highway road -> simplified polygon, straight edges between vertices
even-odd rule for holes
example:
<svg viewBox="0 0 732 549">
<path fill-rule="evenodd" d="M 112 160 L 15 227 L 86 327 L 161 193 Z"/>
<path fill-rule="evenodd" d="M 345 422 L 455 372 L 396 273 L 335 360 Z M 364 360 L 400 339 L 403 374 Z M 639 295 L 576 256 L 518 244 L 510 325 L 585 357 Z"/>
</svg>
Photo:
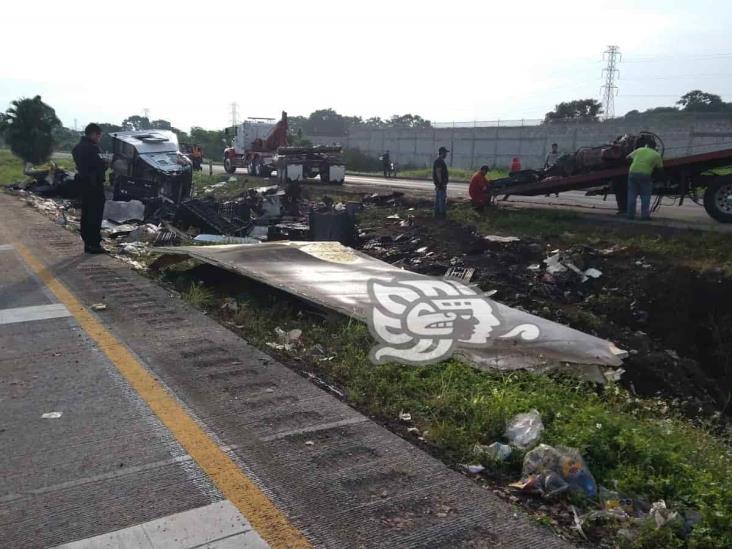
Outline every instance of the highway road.
<svg viewBox="0 0 732 549">
<path fill-rule="evenodd" d="M 614 195 L 609 195 L 605 201 L 602 196 L 587 196 L 584 191 L 570 191 L 561 194 L 556 198 L 553 194 L 549 197 L 541 196 L 528 197 L 514 196 L 505 201 L 499 199 L 498 206 L 512 208 L 537 208 L 570 211 L 624 223 L 649 223 L 638 221 L 631 221 L 615 214 L 617 210 Z M 732 224 L 722 224 L 709 217 L 703 207 L 687 199 L 681 207 L 671 197 L 663 199 L 661 207 L 652 214 L 653 219 L 649 224 L 654 225 L 724 232 L 732 232 Z M 392 180 L 381 177 L 357 175 L 347 175 L 343 188 L 359 192 L 370 192 L 399 191 L 416 195 L 431 196 L 434 192 L 432 181 L 396 178 Z M 468 184 L 463 182 L 451 182 L 448 187 L 448 197 L 455 199 L 468 199 Z M 214 173 L 224 173 L 223 166 L 213 165 Z M 246 173 L 246 170 L 240 169 L 236 173 Z"/>
</svg>

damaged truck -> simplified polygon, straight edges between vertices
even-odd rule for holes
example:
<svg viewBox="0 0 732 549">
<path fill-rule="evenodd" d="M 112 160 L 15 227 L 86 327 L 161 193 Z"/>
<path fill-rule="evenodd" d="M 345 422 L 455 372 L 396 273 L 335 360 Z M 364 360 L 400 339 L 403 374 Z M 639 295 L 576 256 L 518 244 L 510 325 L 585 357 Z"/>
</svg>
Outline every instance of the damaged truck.
<svg viewBox="0 0 732 549">
<path fill-rule="evenodd" d="M 287 113 L 283 112 L 280 120 L 274 124 L 272 119 L 252 118 L 236 126 L 231 144 L 224 152 L 224 167 L 227 173 L 234 173 L 237 168 L 246 168 L 250 174 L 259 177 L 269 177 L 276 171 L 281 183 L 302 181 L 318 177 L 322 183 L 343 184 L 345 177 L 345 164 L 342 147 L 337 145 L 329 146 L 288 146 L 288 122 Z"/>
<path fill-rule="evenodd" d="M 117 201 L 138 200 L 146 203 L 155 202 L 164 202 L 178 204 L 192 196 L 192 163 L 179 151 L 177 135 L 173 132 L 168 130 L 147 130 L 143 131 L 111 132 L 112 144 L 112 156 L 110 177 L 110 183 L 113 189 L 113 199 Z"/>
</svg>

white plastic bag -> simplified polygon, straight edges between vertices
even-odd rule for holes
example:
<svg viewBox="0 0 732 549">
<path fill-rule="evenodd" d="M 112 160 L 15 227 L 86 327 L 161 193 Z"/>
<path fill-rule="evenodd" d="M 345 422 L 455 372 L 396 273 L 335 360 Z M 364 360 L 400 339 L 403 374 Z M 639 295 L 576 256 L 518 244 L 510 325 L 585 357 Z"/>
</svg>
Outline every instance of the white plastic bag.
<svg viewBox="0 0 732 549">
<path fill-rule="evenodd" d="M 522 449 L 528 448 L 537 443 L 544 428 L 540 414 L 535 408 L 529 412 L 518 414 L 511 419 L 506 428 L 505 436 L 508 440 L 510 444 Z"/>
</svg>

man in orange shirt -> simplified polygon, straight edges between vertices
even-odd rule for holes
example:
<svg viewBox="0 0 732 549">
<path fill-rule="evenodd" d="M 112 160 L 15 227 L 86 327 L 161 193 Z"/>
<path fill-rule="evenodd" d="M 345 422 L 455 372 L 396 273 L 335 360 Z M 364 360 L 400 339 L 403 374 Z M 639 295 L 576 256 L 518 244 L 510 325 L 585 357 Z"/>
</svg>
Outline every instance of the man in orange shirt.
<svg viewBox="0 0 732 549">
<path fill-rule="evenodd" d="M 490 187 L 490 183 L 486 176 L 489 170 L 488 166 L 484 165 L 471 178 L 469 186 L 469 194 L 473 207 L 478 211 L 483 211 L 486 205 L 490 205 L 490 196 L 488 192 Z"/>
</svg>

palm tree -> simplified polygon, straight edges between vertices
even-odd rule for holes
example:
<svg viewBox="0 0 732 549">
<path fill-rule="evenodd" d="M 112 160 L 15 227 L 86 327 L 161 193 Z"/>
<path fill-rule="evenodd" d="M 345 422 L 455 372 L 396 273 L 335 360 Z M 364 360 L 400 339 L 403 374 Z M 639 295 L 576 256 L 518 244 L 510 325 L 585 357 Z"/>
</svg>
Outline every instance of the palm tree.
<svg viewBox="0 0 732 549">
<path fill-rule="evenodd" d="M 39 95 L 31 99 L 23 98 L 13 101 L 10 108 L 0 118 L 0 129 L 3 133 L 4 138 L 13 153 L 27 163 L 37 164 L 44 162 L 49 159 L 53 151 L 54 139 L 52 133 L 55 128 L 61 126 L 61 122 L 57 117 L 53 108 L 43 102 Z"/>
</svg>

